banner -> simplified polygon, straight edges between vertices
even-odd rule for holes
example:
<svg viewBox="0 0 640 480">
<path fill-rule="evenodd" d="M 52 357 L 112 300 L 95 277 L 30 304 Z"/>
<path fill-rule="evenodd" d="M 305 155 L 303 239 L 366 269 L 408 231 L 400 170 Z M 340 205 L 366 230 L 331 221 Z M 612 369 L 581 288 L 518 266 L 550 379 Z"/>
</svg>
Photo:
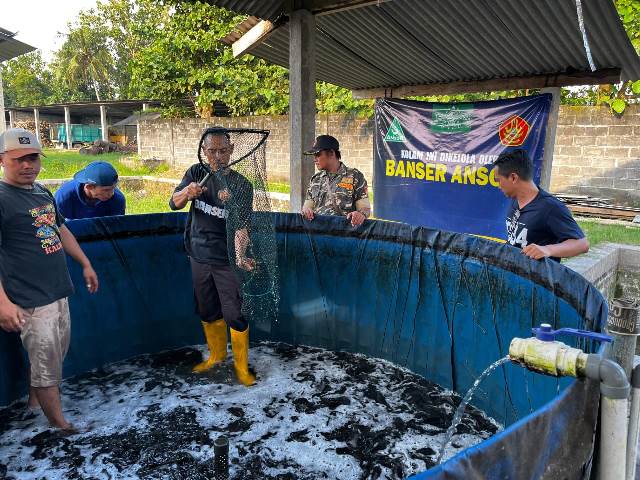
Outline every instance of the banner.
<svg viewBox="0 0 640 480">
<path fill-rule="evenodd" d="M 450 231 L 474 234 L 500 239 L 506 239 L 505 221 L 510 201 L 500 190 L 491 165 L 501 152 L 516 149 L 525 149 L 534 163 L 534 182 L 539 183 L 542 167 L 547 120 L 552 98 L 551 93 L 515 99 L 466 103 L 435 103 L 390 99 L 377 99 L 375 107 L 374 162 L 374 213 L 377 218 L 393 220 Z"/>
</svg>

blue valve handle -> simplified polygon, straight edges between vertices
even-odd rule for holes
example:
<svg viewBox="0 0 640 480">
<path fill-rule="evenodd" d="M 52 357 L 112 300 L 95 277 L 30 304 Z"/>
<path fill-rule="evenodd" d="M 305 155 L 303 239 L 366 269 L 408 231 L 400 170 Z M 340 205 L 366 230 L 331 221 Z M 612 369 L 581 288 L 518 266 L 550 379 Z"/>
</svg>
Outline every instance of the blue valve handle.
<svg viewBox="0 0 640 480">
<path fill-rule="evenodd" d="M 581 329 L 567 328 L 562 328 L 557 330 L 553 330 L 550 324 L 541 324 L 539 328 L 532 328 L 532 332 L 536 337 L 538 339 L 544 341 L 554 341 L 558 335 L 568 335 L 603 342 L 612 342 L 612 338 L 608 335 L 604 334 Z"/>
</svg>

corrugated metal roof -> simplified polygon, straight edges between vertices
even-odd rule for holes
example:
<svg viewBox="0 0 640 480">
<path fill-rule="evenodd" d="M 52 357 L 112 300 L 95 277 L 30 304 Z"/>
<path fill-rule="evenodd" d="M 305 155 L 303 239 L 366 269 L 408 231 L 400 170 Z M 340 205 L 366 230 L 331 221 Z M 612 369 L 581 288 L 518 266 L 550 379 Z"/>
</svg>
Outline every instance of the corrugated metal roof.
<svg viewBox="0 0 640 480">
<path fill-rule="evenodd" d="M 14 33 L 0 27 L 0 62 L 6 61 L 35 50 L 35 48 L 14 38 Z"/>
<path fill-rule="evenodd" d="M 575 0 L 393 0 L 316 16 L 316 69 L 318 79 L 353 89 L 360 89 L 470 81 L 590 71 L 579 26 Z M 597 70 L 620 67 L 622 79 L 640 79 L 640 60 L 623 28 L 613 4 L 610 0 L 581 0 L 587 36 Z M 284 24 L 275 30 L 268 39 L 250 52 L 273 63 L 288 67 L 289 28 Z M 278 17 L 274 1 L 209 0 L 212 4 L 241 10 L 260 17 L 260 10 L 270 18 Z"/>
<path fill-rule="evenodd" d="M 255 16 L 262 19 L 274 21 L 280 16 L 284 8 L 284 4 L 283 0 L 204 0 L 209 4 L 225 8 L 231 11 Z"/>
</svg>

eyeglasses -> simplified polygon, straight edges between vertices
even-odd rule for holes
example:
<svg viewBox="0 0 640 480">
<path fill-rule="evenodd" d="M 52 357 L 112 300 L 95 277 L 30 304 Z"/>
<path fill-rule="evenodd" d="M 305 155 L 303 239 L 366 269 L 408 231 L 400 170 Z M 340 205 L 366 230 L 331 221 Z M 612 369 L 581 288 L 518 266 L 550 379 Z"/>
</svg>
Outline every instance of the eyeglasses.
<svg viewBox="0 0 640 480">
<path fill-rule="evenodd" d="M 217 154 L 221 156 L 223 156 L 231 152 L 231 147 L 226 147 L 218 149 L 212 148 L 205 148 L 204 151 L 206 154 L 214 156 Z"/>
</svg>

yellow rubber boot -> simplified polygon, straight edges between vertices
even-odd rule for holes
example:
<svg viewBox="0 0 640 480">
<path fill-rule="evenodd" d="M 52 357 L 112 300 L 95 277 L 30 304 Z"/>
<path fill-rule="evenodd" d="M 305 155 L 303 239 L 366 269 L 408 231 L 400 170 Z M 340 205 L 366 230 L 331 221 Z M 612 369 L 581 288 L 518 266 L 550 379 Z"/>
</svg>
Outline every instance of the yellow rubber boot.
<svg viewBox="0 0 640 480">
<path fill-rule="evenodd" d="M 210 354 L 208 359 L 194 366 L 192 370 L 195 373 L 200 373 L 208 371 L 215 365 L 225 360 L 227 356 L 227 328 L 224 319 L 221 319 L 213 322 L 201 322 L 203 327 Z"/>
<path fill-rule="evenodd" d="M 237 331 L 231 328 L 231 339 L 235 370 L 238 378 L 239 382 L 246 386 L 250 386 L 256 383 L 255 376 L 249 372 L 248 365 L 249 333 L 249 328 L 242 332 Z"/>
</svg>

